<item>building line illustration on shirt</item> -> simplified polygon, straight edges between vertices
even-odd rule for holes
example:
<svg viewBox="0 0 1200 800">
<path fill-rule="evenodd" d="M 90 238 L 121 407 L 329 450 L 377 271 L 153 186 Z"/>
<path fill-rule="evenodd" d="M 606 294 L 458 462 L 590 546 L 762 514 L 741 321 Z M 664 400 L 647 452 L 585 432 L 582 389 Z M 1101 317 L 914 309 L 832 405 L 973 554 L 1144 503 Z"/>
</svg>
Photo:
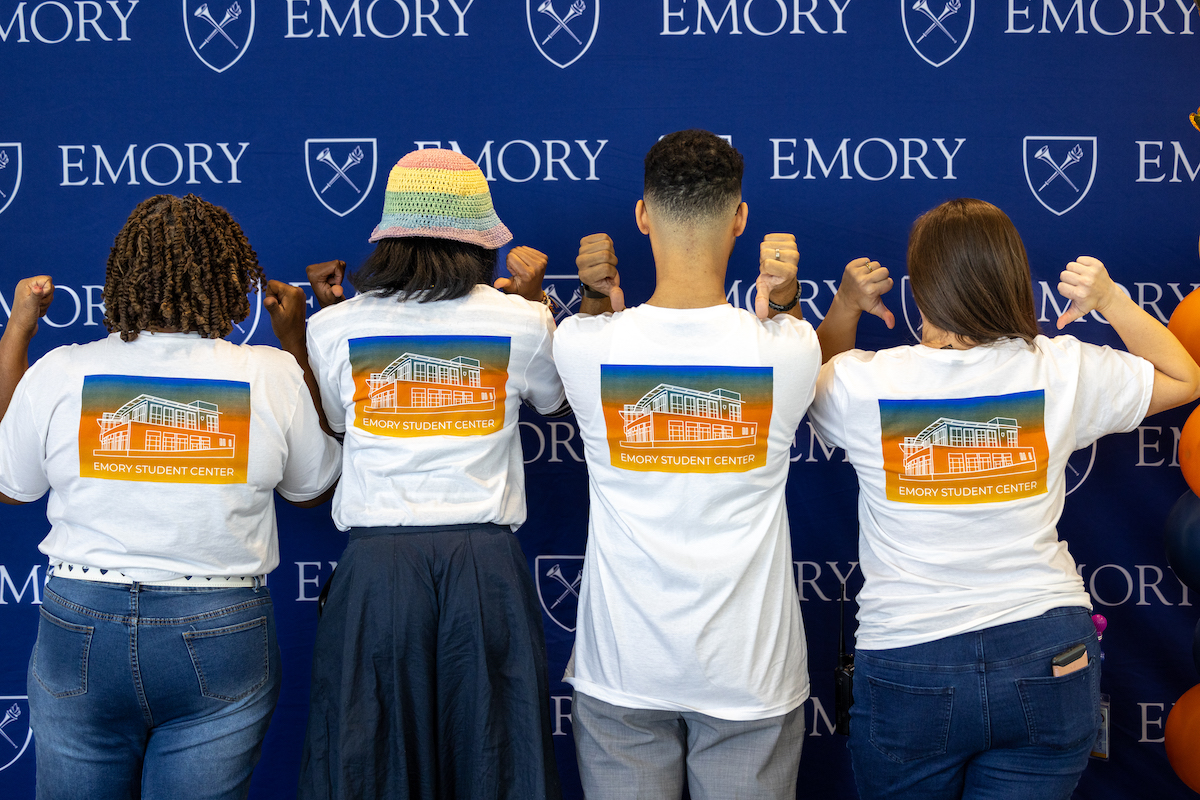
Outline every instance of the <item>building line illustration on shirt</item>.
<svg viewBox="0 0 1200 800">
<path fill-rule="evenodd" d="M 757 423 L 742 420 L 742 396 L 738 392 L 722 388 L 703 391 L 671 384 L 660 383 L 641 397 L 636 403 L 626 404 L 621 412 L 624 438 L 619 444 L 622 448 L 676 448 L 698 446 L 732 448 L 752 446 L 757 442 Z"/>
<path fill-rule="evenodd" d="M 1035 448 L 1018 446 L 1019 426 L 1016 419 L 996 416 L 986 422 L 940 417 L 915 436 L 906 436 L 899 446 L 903 453 L 903 471 L 899 476 L 900 481 L 932 481 L 1005 476 L 1037 471 Z"/>
<path fill-rule="evenodd" d="M 158 458 L 234 458 L 236 435 L 220 430 L 221 412 L 216 404 L 198 399 L 186 404 L 147 394 L 139 394 L 112 412 L 105 412 L 96 420 L 101 429 L 100 448 L 93 450 L 93 455 L 114 456 L 154 456 Z"/>
<path fill-rule="evenodd" d="M 367 381 L 369 392 L 369 404 L 363 412 L 374 414 L 395 414 L 436 413 L 446 411 L 491 411 L 495 409 L 496 393 L 494 388 L 481 385 L 481 365 L 479 360 L 463 355 L 445 359 L 406 351 L 380 372 L 372 372 Z"/>
</svg>

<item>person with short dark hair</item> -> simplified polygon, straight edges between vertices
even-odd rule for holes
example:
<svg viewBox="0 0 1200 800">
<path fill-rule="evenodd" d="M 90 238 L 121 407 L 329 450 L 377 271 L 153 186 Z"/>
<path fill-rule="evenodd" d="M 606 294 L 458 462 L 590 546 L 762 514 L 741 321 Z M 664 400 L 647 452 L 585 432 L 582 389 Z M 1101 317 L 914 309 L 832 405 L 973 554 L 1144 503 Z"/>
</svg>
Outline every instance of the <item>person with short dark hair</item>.
<svg viewBox="0 0 1200 800">
<path fill-rule="evenodd" d="M 196 197 L 157 196 L 138 204 L 119 233 L 109 256 L 104 292 L 107 339 L 57 348 L 28 368 L 28 345 L 53 297 L 53 281 L 46 275 L 20 281 L 0 349 L 0 502 L 30 503 L 49 491 L 50 532 L 38 546 L 50 563 L 28 684 L 31 728 L 36 729 L 37 797 L 49 799 L 179 797 L 231 800 L 245 798 L 280 689 L 280 662 L 271 597 L 263 582 L 279 562 L 274 493 L 299 506 L 316 505 L 329 497 L 342 463 L 336 441 L 324 435 L 301 366 L 304 293 L 274 280 L 262 287 L 274 330 L 291 355 L 270 347 L 236 345 L 221 339 L 251 311 L 246 293 L 259 290 L 264 279 L 254 251 L 229 213 Z"/>
<path fill-rule="evenodd" d="M 859 545 L 864 584 L 860 592 L 850 745 L 856 784 L 863 799 L 1068 798 L 1086 765 L 1099 724 L 1099 649 L 1088 594 L 1056 526 L 1064 506 L 1068 457 L 1106 434 L 1134 430 L 1145 417 L 1200 397 L 1200 369 L 1170 332 L 1128 298 L 1097 259 L 1081 255 L 1062 271 L 1058 289 L 1070 302 L 1058 329 L 1092 311 L 1103 315 L 1130 352 L 1084 343 L 1067 334 L 1049 338 L 1038 331 L 1029 263 L 1017 229 L 999 208 L 978 199 L 958 199 L 942 204 L 916 219 L 908 244 L 908 272 L 922 323 L 920 344 L 871 352 L 851 349 L 862 305 L 853 300 L 832 308 L 820 331 L 827 356 L 808 418 L 826 443 L 844 448 L 859 480 Z"/>
<path fill-rule="evenodd" d="M 476 163 L 458 153 L 426 148 L 401 157 L 389 176 L 382 220 L 369 239 L 378 246 L 350 281 L 359 294 L 343 300 L 344 261 L 310 266 L 309 279 L 323 307 L 308 324 L 309 353 L 331 429 L 344 435 L 345 467 L 333 504 L 333 522 L 351 538 L 328 585 L 315 646 L 310 713 L 301 769 L 299 798 L 365 800 L 370 798 L 556 800 L 560 795 L 552 743 L 544 636 L 537 594 L 515 531 L 526 519 L 523 457 L 517 428 L 521 402 L 548 416 L 568 413 L 551 354 L 554 321 L 541 286 L 547 259 L 533 248 L 516 247 L 507 256 L 511 277 L 491 282 L 499 248 L 513 238 L 494 210 L 486 180 Z"/>
<path fill-rule="evenodd" d="M 626 310 L 612 240 L 604 233 L 583 238 L 577 262 L 585 299 L 578 315 L 563 322 L 555 338 L 555 357 L 585 445 L 590 487 L 589 533 L 580 595 L 575 649 L 566 681 L 574 685 L 572 717 L 584 794 L 591 800 L 682 797 L 685 786 L 694 800 L 740 797 L 794 799 L 805 725 L 802 706 L 809 694 L 806 647 L 794 579 L 784 492 L 793 437 L 813 395 L 820 359 L 818 338 L 799 314 L 796 241 L 791 235 L 768 235 L 760 248 L 759 317 L 728 304 L 724 277 L 737 238 L 745 229 L 749 209 L 741 197 L 742 156 L 713 133 L 692 130 L 668 134 L 645 157 L 644 193 L 634 212 L 639 229 L 650 237 L 657 283 L 647 303 Z M 890 286 L 882 268 L 870 279 Z"/>
</svg>

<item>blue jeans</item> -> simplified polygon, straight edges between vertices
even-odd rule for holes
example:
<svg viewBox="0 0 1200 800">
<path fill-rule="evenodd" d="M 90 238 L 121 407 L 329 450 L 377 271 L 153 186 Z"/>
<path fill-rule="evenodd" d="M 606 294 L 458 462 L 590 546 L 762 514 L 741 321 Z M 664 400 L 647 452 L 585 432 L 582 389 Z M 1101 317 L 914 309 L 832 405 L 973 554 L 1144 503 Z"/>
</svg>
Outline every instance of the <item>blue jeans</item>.
<svg viewBox="0 0 1200 800">
<path fill-rule="evenodd" d="M 37 797 L 41 800 L 106 800 L 178 798 L 214 800 L 245 798 L 280 688 L 280 661 L 270 597 L 265 588 L 160 587 L 100 583 L 55 577 L 50 580 L 40 612 L 39 630 L 28 673 L 28 692 L 36 749 Z"/>
<path fill-rule="evenodd" d="M 886 650 L 858 650 L 855 655 L 854 704 L 851 710 L 850 748 L 856 783 L 862 800 L 879 798 L 1048 800 L 1069 798 L 1087 762 L 1099 725 L 1099 649 L 1094 627 L 1086 608 L 1055 608 L 1042 616 L 913 646 Z M 1080 642 L 1087 645 L 1089 664 L 1085 669 L 1054 678 L 1050 659 Z"/>
</svg>

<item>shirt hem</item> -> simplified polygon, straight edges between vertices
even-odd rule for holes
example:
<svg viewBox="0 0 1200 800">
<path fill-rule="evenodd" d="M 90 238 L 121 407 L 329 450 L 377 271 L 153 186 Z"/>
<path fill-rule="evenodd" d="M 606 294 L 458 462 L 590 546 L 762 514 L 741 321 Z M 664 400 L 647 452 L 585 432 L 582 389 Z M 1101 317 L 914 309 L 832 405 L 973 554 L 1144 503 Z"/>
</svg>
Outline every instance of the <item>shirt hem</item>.
<svg viewBox="0 0 1200 800">
<path fill-rule="evenodd" d="M 737 707 L 729 708 L 710 708 L 694 706 L 658 698 L 650 698 L 626 694 L 577 677 L 568 677 L 563 680 L 574 687 L 576 691 L 606 703 L 625 708 L 700 713 L 714 718 L 732 721 L 748 721 L 765 719 L 786 715 L 804 703 L 811 696 L 807 682 L 792 698 L 772 706 L 756 708 Z"/>
</svg>

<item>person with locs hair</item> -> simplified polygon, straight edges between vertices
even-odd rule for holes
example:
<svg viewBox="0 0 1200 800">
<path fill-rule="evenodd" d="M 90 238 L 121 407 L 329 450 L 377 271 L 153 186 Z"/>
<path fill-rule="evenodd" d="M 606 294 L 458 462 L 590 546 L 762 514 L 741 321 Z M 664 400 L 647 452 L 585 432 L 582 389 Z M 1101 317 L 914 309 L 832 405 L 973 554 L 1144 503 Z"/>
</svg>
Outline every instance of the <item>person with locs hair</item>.
<svg viewBox="0 0 1200 800">
<path fill-rule="evenodd" d="M 861 306 L 851 303 L 832 308 L 822 326 L 822 343 L 833 357 L 823 366 L 809 420 L 825 442 L 845 449 L 859 479 L 859 546 L 862 571 L 849 744 L 858 791 L 863 800 L 981 798 L 1066 799 L 1085 768 L 1099 724 L 1099 650 L 1087 592 L 1056 526 L 1064 507 L 1067 458 L 1106 434 L 1133 430 L 1147 416 L 1200 397 L 1200 369 L 1173 335 L 1125 295 L 1097 259 L 1081 255 L 1063 269 L 1057 289 L 1071 304 L 1057 321 L 1058 329 L 1092 311 L 1103 315 L 1130 352 L 1084 343 L 1067 334 L 1048 339 L 1038 329 L 1029 264 L 1019 234 L 1003 211 L 979 199 L 946 201 L 917 219 L 910 234 L 907 259 L 911 286 L 922 321 L 920 344 L 870 352 L 852 349 Z"/>
<path fill-rule="evenodd" d="M 309 280 L 323 308 L 308 323 L 309 352 L 330 428 L 344 435 L 344 472 L 333 502 L 333 521 L 350 539 L 330 581 L 316 636 L 309 720 L 301 767 L 301 800 L 488 798 L 495 800 L 556 800 L 560 794 L 552 744 L 544 635 L 537 596 L 525 557 L 513 532 L 526 521 L 524 468 L 517 422 L 521 402 L 548 416 L 568 413 L 550 350 L 555 325 L 541 286 L 547 258 L 530 247 L 515 247 L 507 257 L 511 277 L 492 282 L 498 249 L 513 237 L 495 214 L 486 180 L 473 160 L 452 151 L 425 149 L 406 154 L 389 173 L 382 219 L 369 239 L 378 246 L 350 279 L 358 295 L 343 299 L 344 261 L 309 266 Z"/>
<path fill-rule="evenodd" d="M 572 718 L 583 790 L 589 800 L 643 798 L 678 800 L 686 789 L 694 800 L 746 797 L 794 800 L 805 725 L 802 706 L 809 694 L 806 646 L 795 584 L 784 492 L 793 437 L 813 395 L 821 358 L 817 335 L 799 313 L 798 248 L 793 235 L 769 234 L 760 247 L 757 316 L 728 304 L 724 278 L 736 240 L 745 229 L 749 211 L 741 196 L 742 156 L 724 140 L 707 131 L 689 130 L 665 135 L 645 156 L 644 197 L 635 204 L 636 225 L 650 240 L 657 280 L 652 297 L 643 305 L 626 309 L 612 241 L 605 233 L 583 237 L 577 261 L 584 299 L 579 315 L 564 321 L 555 337 L 555 358 L 585 445 L 590 491 L 589 525 L 574 652 L 565 680 L 574 686 Z M 869 276 L 858 262 L 842 289 L 877 295 L 892 284 L 882 267 Z M 861 297 L 855 306 L 874 307 Z"/>
<path fill-rule="evenodd" d="M 288 354 L 271 347 L 238 345 L 222 340 L 250 311 L 247 295 L 264 281 L 255 253 L 229 213 L 198 198 L 159 195 L 137 205 L 117 237 L 109 257 L 104 292 L 107 339 L 56 348 L 28 367 L 28 346 L 55 291 L 49 275 L 20 281 L 0 348 L 0 501 L 28 503 L 48 492 L 50 531 L 39 546 L 50 562 L 28 682 L 31 727 L 35 730 L 38 799 L 178 797 L 230 800 L 245 798 L 280 688 L 280 663 L 271 598 L 263 581 L 279 560 L 273 493 L 297 505 L 314 505 L 328 498 L 341 468 L 338 444 L 324 433 L 302 371 L 304 292 L 275 280 L 266 284 L 263 303 Z"/>
</svg>

